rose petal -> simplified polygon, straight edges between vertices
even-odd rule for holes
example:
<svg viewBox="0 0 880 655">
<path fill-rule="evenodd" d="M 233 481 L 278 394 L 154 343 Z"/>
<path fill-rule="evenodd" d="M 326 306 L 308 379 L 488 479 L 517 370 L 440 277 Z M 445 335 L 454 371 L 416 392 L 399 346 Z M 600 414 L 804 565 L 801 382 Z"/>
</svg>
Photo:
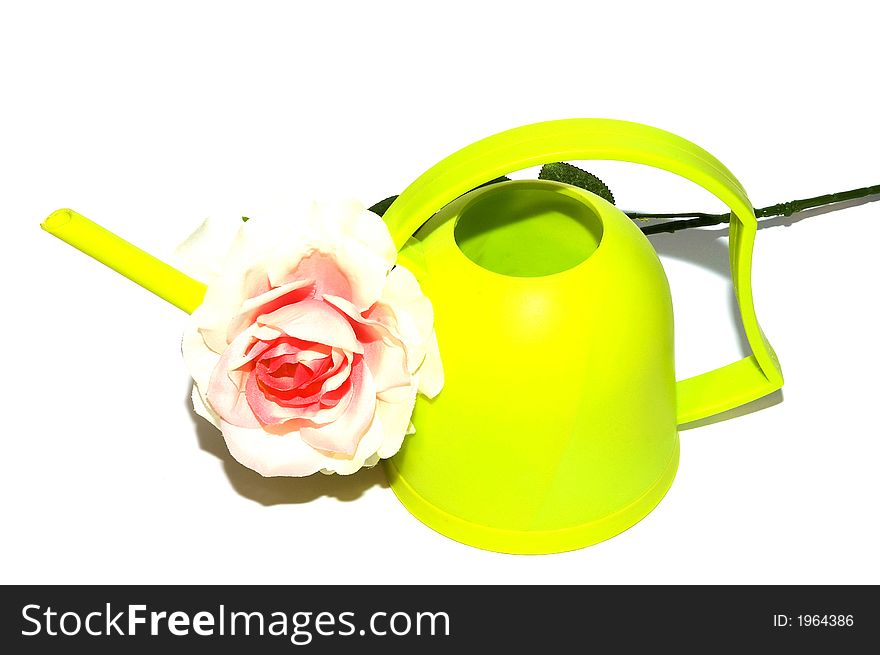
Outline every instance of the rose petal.
<svg viewBox="0 0 880 655">
<path fill-rule="evenodd" d="M 363 353 L 363 348 L 358 341 L 350 324 L 333 307 L 322 301 L 308 300 L 280 308 L 257 319 L 259 324 L 269 326 L 281 331 L 290 337 L 340 348 L 355 353 Z"/>
<path fill-rule="evenodd" d="M 307 388 L 315 383 L 316 373 L 305 365 L 295 361 L 294 356 L 288 355 L 277 358 L 271 363 L 275 370 L 270 370 L 269 366 L 261 361 L 255 368 L 256 377 L 261 384 L 277 392 L 301 390 L 305 393 Z M 317 389 L 320 390 L 320 384 Z"/>
<path fill-rule="evenodd" d="M 409 386 L 412 380 L 407 367 L 407 358 L 406 351 L 402 347 L 382 341 L 373 341 L 364 344 L 364 359 L 375 379 L 377 394 L 381 395 L 392 389 Z"/>
<path fill-rule="evenodd" d="M 366 461 L 375 460 L 375 455 L 384 438 L 384 431 L 380 419 L 375 414 L 373 420 L 365 435 L 361 438 L 354 455 L 350 457 L 339 453 L 325 453 L 326 459 L 322 472 L 348 475 L 356 472 L 365 465 Z"/>
<path fill-rule="evenodd" d="M 208 286 L 202 303 L 192 315 L 208 347 L 218 353 L 222 353 L 231 341 L 227 341 L 230 321 L 240 312 L 241 304 L 249 298 L 269 291 L 268 281 L 263 271 L 258 268 L 254 268 L 243 273 L 237 277 L 225 270 Z"/>
<path fill-rule="evenodd" d="M 199 227 L 183 242 L 179 245 L 172 256 L 171 262 L 175 267 L 198 280 L 208 283 L 219 274 L 224 259 L 242 226 L 241 216 L 225 216 L 205 219 Z"/>
<path fill-rule="evenodd" d="M 235 359 L 229 359 L 228 364 L 230 373 L 245 366 L 261 357 L 271 346 L 271 341 L 267 342 L 259 339 L 251 333 L 252 338 L 251 343 L 246 349 L 243 355 Z"/>
<path fill-rule="evenodd" d="M 410 385 L 411 379 L 407 364 L 407 352 L 401 339 L 396 333 L 391 323 L 384 324 L 370 318 L 362 316 L 353 304 L 342 298 L 325 295 L 324 299 L 344 313 L 351 323 L 359 342 L 363 344 L 365 360 L 373 375 L 377 390 L 380 394 L 392 388 Z"/>
<path fill-rule="evenodd" d="M 439 347 L 436 335 L 432 332 L 431 338 L 429 342 L 428 351 L 422 364 L 418 371 L 419 383 L 419 392 L 430 398 L 434 398 L 442 389 L 444 385 L 444 372 L 441 359 Z"/>
<path fill-rule="evenodd" d="M 361 440 L 353 456 L 321 452 L 303 442 L 298 431 L 292 431 L 283 435 L 267 434 L 264 430 L 243 428 L 221 421 L 221 429 L 230 453 L 238 462 L 264 476 L 287 476 L 300 477 L 310 475 L 319 471 L 344 475 L 355 473 L 363 467 L 368 459 L 374 459 L 383 438 L 381 423 L 376 417 Z"/>
<path fill-rule="evenodd" d="M 314 282 L 314 296 L 319 297 L 326 293 L 350 298 L 352 290 L 350 281 L 340 268 L 338 263 L 333 255 L 315 251 L 303 258 L 277 282 L 285 285 L 305 278 Z"/>
<path fill-rule="evenodd" d="M 338 225 L 341 232 L 364 246 L 370 251 L 382 259 L 387 270 L 393 266 L 397 258 L 397 250 L 386 224 L 380 216 L 364 208 L 359 202 L 355 201 L 350 203 L 345 211 L 339 212 L 339 220 Z"/>
<path fill-rule="evenodd" d="M 380 217 L 364 209 L 363 205 L 355 201 L 343 201 L 314 206 L 312 218 L 323 230 L 323 251 L 333 254 L 339 267 L 351 282 L 351 294 L 336 294 L 347 298 L 362 310 L 373 304 L 379 297 L 385 284 L 385 279 L 396 259 L 397 253 L 387 227 Z"/>
<path fill-rule="evenodd" d="M 271 283 L 267 270 L 274 251 L 282 250 L 288 270 L 311 250 L 307 238 L 297 232 L 297 226 L 303 224 L 293 218 L 289 220 L 266 220 L 262 218 L 242 224 L 222 262 L 220 273 L 211 280 L 199 310 L 198 323 L 208 346 L 220 354 L 231 340 L 226 340 L 230 323 L 241 312 L 241 308 L 248 300 L 264 294 L 277 285 Z"/>
<path fill-rule="evenodd" d="M 350 291 L 340 294 L 365 308 L 378 299 L 385 277 L 396 256 L 388 229 L 376 215 L 366 211 L 360 203 L 342 202 L 322 205 L 313 205 L 307 217 L 301 217 L 297 229 L 286 228 L 282 231 L 274 230 L 275 246 L 270 255 L 262 260 L 272 285 L 277 286 L 289 280 L 288 276 L 301 260 L 315 253 L 319 253 L 332 259 L 337 269 L 347 281 Z M 338 289 L 327 287 L 329 293 L 339 293 Z"/>
<path fill-rule="evenodd" d="M 373 419 L 377 403 L 375 387 L 371 373 L 363 361 L 359 360 L 353 363 L 350 378 L 352 387 L 351 400 L 345 412 L 334 421 L 319 427 L 303 427 L 300 431 L 302 440 L 316 449 L 350 455 L 354 453 L 360 440 L 364 436 Z"/>
<path fill-rule="evenodd" d="M 242 305 L 240 313 L 231 321 L 227 330 L 226 339 L 228 344 L 245 329 L 254 322 L 259 315 L 269 313 L 277 309 L 313 296 L 315 289 L 315 283 L 309 279 L 299 279 L 269 290 L 255 297 L 247 299 Z"/>
<path fill-rule="evenodd" d="M 340 268 L 346 275 L 351 282 L 351 289 L 350 300 L 361 310 L 365 310 L 377 301 L 380 297 L 390 268 L 385 258 L 381 257 L 365 246 L 353 240 L 345 240 L 333 246 L 333 252 Z"/>
<path fill-rule="evenodd" d="M 406 345 L 410 373 L 414 373 L 420 366 L 430 344 L 434 315 L 430 301 L 425 297 L 412 273 L 403 266 L 398 265 L 389 273 L 387 283 L 377 304 L 366 315 L 381 322 L 386 322 L 389 312 L 394 316 L 397 330 Z"/>
<path fill-rule="evenodd" d="M 331 375 L 327 378 L 323 389 L 325 393 L 332 391 L 340 387 L 343 381 L 348 379 L 352 358 L 345 353 L 335 349 L 330 353 L 333 360 L 333 364 L 331 370 Z"/>
<path fill-rule="evenodd" d="M 220 427 L 220 417 L 211 409 L 207 405 L 198 386 L 194 382 L 192 386 L 191 396 L 193 408 L 195 413 L 208 421 L 213 425 L 218 428 Z"/>
<path fill-rule="evenodd" d="M 379 456 L 378 452 L 372 455 L 365 460 L 363 464 L 363 468 L 371 468 L 375 466 L 380 460 L 380 456 Z M 327 473 L 325 470 L 321 472 Z"/>
<path fill-rule="evenodd" d="M 384 437 L 381 445 L 378 450 L 379 457 L 384 459 L 393 456 L 400 448 L 408 429 L 413 412 L 417 393 L 416 385 L 412 384 L 408 389 L 407 397 L 401 402 L 390 403 L 378 399 L 376 413 L 382 424 Z"/>
<path fill-rule="evenodd" d="M 282 335 L 281 331 L 273 330 L 275 335 L 266 340 L 268 348 L 260 353 L 263 359 L 272 359 L 280 356 L 295 355 L 296 361 L 307 362 L 324 359 L 331 356 L 332 347 L 322 344 L 318 344 Z M 265 326 L 261 329 L 272 330 L 274 329 Z"/>
<path fill-rule="evenodd" d="M 249 377 L 246 384 L 247 399 L 254 413 L 262 423 L 269 426 L 280 425 L 290 421 L 299 421 L 298 425 L 320 426 L 334 422 L 347 411 L 352 399 L 350 376 L 351 361 L 348 357 L 340 362 L 338 379 L 329 378 L 324 381 L 321 391 L 310 398 L 299 398 L 292 394 L 259 387 L 256 377 Z M 332 394 L 332 402 L 322 402 Z M 332 383 L 333 389 L 329 391 L 324 390 Z"/>
<path fill-rule="evenodd" d="M 207 390 L 211 375 L 217 363 L 220 359 L 220 355 L 208 348 L 196 325 L 191 321 L 187 326 L 182 337 L 181 349 L 185 365 L 196 385 L 203 391 Z"/>
<path fill-rule="evenodd" d="M 225 420 L 241 427 L 259 427 L 259 422 L 247 402 L 242 384 L 247 376 L 245 371 L 230 368 L 230 364 L 241 359 L 254 340 L 252 328 L 239 335 L 227 348 L 223 353 L 213 371 L 207 388 L 206 399 L 215 412 Z"/>
<path fill-rule="evenodd" d="M 305 476 L 313 474 L 330 464 L 331 459 L 303 442 L 298 432 L 293 431 L 283 435 L 268 434 L 261 428 L 246 428 L 221 420 L 221 429 L 230 453 L 240 463 L 266 477 L 277 476 Z"/>
</svg>

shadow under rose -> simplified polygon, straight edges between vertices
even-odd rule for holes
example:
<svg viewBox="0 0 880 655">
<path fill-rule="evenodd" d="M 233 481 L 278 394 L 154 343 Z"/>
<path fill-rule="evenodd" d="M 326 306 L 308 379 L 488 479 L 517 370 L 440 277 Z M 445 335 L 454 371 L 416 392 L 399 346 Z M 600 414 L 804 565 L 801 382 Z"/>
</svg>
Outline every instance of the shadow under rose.
<svg viewBox="0 0 880 655">
<path fill-rule="evenodd" d="M 319 473 L 304 478 L 284 477 L 264 477 L 240 464 L 230 454 L 220 431 L 194 412 L 189 395 L 186 396 L 185 405 L 192 419 L 200 448 L 222 460 L 225 473 L 235 491 L 244 497 L 264 505 L 293 504 L 306 503 L 325 496 L 348 502 L 356 500 L 368 489 L 375 486 L 387 488 L 388 484 L 382 467 L 365 468 L 352 475 L 327 475 Z"/>
</svg>

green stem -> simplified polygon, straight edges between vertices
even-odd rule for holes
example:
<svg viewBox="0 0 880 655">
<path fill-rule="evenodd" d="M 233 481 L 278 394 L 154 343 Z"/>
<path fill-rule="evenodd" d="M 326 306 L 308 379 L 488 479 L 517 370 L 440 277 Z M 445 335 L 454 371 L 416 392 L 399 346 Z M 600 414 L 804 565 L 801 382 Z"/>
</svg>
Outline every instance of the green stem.
<svg viewBox="0 0 880 655">
<path fill-rule="evenodd" d="M 810 209 L 867 197 L 880 194 L 880 185 L 872 186 L 782 203 L 754 210 L 757 218 L 767 218 L 792 215 Z M 661 219 L 677 219 L 641 228 L 646 235 L 661 233 L 669 233 L 684 229 L 730 223 L 730 213 L 718 214 L 696 212 L 686 213 L 659 213 L 625 212 L 632 220 Z"/>
</svg>

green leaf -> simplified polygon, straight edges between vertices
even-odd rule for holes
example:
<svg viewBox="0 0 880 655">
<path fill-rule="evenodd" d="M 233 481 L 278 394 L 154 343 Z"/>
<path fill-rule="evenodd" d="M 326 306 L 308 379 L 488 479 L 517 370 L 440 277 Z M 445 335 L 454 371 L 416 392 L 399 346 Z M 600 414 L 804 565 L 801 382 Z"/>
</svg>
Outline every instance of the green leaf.
<svg viewBox="0 0 880 655">
<path fill-rule="evenodd" d="M 368 208 L 368 210 L 377 214 L 382 218 L 386 212 L 391 205 L 398 197 L 398 195 L 393 195 L 378 202 L 372 206 Z"/>
<path fill-rule="evenodd" d="M 502 177 L 495 178 L 487 182 L 476 187 L 477 189 L 485 187 L 494 184 L 511 180 L 506 176 L 500 176 Z"/>
<path fill-rule="evenodd" d="M 539 173 L 539 179 L 556 181 L 573 185 L 591 192 L 601 197 L 611 203 L 615 204 L 614 196 L 602 180 L 585 170 L 564 162 L 544 164 Z"/>
<path fill-rule="evenodd" d="M 242 216 L 241 218 L 243 222 L 246 222 L 250 220 L 250 218 L 245 216 Z"/>
<path fill-rule="evenodd" d="M 368 210 L 377 214 L 381 217 L 385 214 L 391 205 L 398 197 L 398 195 L 394 195 L 380 201 L 368 208 Z M 511 179 L 505 176 L 501 176 L 478 186 L 477 189 L 494 184 L 510 180 Z"/>
</svg>

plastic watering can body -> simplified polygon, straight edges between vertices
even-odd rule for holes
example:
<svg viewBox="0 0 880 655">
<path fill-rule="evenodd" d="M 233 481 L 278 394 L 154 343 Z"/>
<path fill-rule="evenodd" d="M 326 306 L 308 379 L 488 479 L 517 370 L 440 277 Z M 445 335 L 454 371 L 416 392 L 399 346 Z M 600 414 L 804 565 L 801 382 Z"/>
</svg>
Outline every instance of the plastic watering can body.
<svg viewBox="0 0 880 655">
<path fill-rule="evenodd" d="M 525 126 L 485 139 L 445 159 L 413 183 L 390 208 L 385 219 L 401 250 L 399 262 L 412 270 L 435 307 L 435 324 L 446 376 L 445 389 L 434 399 L 419 398 L 413 418 L 416 430 L 386 467 L 392 487 L 405 506 L 427 525 L 456 540 L 490 550 L 515 553 L 544 553 L 576 549 L 611 537 L 639 521 L 661 500 L 674 478 L 679 455 L 678 424 L 722 411 L 772 392 L 783 384 L 777 361 L 754 319 L 748 274 L 756 219 L 740 186 L 723 166 L 695 145 L 654 128 L 619 121 L 580 119 Z M 500 175 L 548 161 L 598 158 L 638 161 L 676 172 L 705 186 L 732 206 L 731 259 L 736 291 L 754 355 L 732 365 L 677 383 L 675 378 L 672 304 L 666 276 L 654 249 L 635 224 L 619 210 L 598 196 L 568 185 L 546 181 L 511 181 L 467 191 Z"/>
</svg>

